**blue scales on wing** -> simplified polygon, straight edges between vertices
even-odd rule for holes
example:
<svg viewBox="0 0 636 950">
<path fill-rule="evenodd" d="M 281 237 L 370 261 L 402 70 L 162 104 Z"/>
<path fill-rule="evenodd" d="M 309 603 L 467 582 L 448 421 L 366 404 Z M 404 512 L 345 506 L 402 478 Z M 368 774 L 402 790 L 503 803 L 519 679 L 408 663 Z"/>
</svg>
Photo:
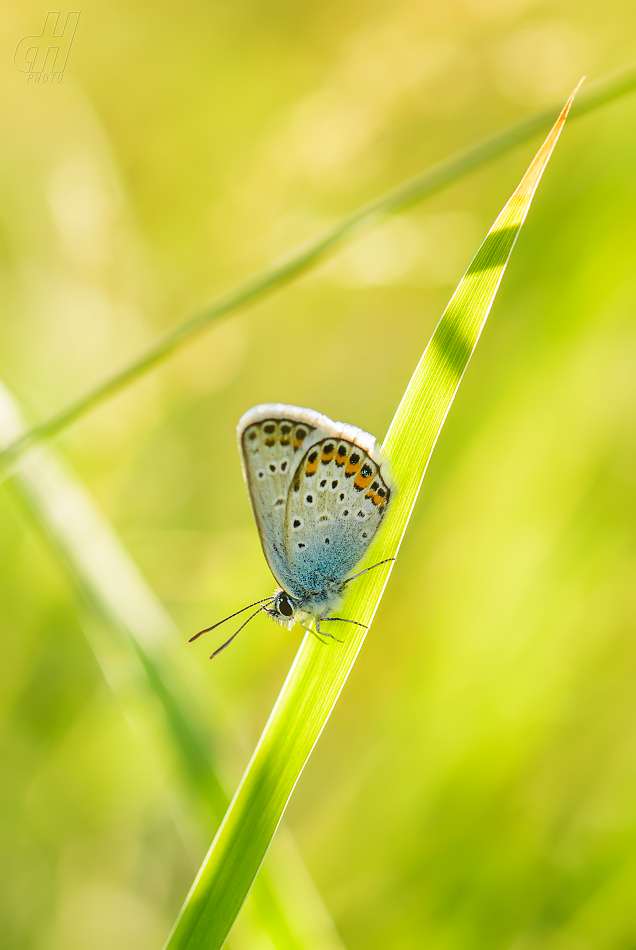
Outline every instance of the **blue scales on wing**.
<svg viewBox="0 0 636 950">
<path fill-rule="evenodd" d="M 285 545 L 284 523 L 288 494 L 295 471 L 307 447 L 312 444 L 317 425 L 316 420 L 302 417 L 312 415 L 320 419 L 320 415 L 309 410 L 289 411 L 298 408 L 277 404 L 267 404 L 250 409 L 239 421 L 237 434 L 245 478 L 264 553 L 271 571 L 281 587 L 293 595 L 301 593 L 290 571 Z"/>
<path fill-rule="evenodd" d="M 295 472 L 288 498 L 285 519 L 285 545 L 290 571 L 307 592 L 320 593 L 343 581 L 363 557 L 382 520 L 390 499 L 390 488 L 382 474 L 377 449 L 372 453 L 355 441 L 329 435 L 314 442 L 305 452 Z"/>
</svg>

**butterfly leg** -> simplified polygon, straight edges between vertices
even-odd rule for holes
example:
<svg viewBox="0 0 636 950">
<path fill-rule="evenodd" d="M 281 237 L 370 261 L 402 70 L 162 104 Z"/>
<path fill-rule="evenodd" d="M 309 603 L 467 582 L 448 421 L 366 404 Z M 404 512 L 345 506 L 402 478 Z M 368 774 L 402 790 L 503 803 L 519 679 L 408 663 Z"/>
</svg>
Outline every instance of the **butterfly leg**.
<svg viewBox="0 0 636 950">
<path fill-rule="evenodd" d="M 318 641 L 324 646 L 326 645 L 325 641 L 320 638 L 319 634 L 323 632 L 312 629 L 311 627 L 305 624 L 298 620 L 297 623 L 305 630 L 315 636 Z"/>
<path fill-rule="evenodd" d="M 341 643 L 344 642 L 336 637 L 324 631 L 320 627 L 320 620 L 325 621 L 333 620 L 337 618 L 327 618 L 323 616 L 319 619 L 317 616 L 315 619 L 315 623 L 317 631 L 322 635 Z"/>
<path fill-rule="evenodd" d="M 392 561 L 396 561 L 398 559 L 396 557 L 392 557 L 383 560 L 367 568 L 355 575 L 351 577 L 344 581 L 345 586 L 352 581 L 356 579 L 371 570 L 375 569 L 375 568 Z"/>
<path fill-rule="evenodd" d="M 334 618 L 325 617 L 321 618 L 323 622 L 344 622 L 356 625 L 364 628 L 369 630 L 368 626 L 357 621 L 344 618 Z"/>
</svg>

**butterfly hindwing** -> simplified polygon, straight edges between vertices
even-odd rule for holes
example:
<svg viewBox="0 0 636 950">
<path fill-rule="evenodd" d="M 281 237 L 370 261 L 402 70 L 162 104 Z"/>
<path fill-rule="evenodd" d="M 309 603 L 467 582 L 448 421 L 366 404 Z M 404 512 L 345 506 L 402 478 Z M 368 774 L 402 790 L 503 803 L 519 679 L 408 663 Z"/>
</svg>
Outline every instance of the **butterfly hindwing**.
<svg viewBox="0 0 636 950">
<path fill-rule="evenodd" d="M 372 453 L 358 442 L 338 436 L 335 427 L 336 437 L 329 435 L 313 442 L 304 453 L 292 480 L 285 518 L 285 548 L 290 571 L 306 590 L 317 592 L 345 578 L 361 559 L 379 527 L 390 500 L 390 489 L 381 472 L 381 464 L 376 445 Z"/>
</svg>

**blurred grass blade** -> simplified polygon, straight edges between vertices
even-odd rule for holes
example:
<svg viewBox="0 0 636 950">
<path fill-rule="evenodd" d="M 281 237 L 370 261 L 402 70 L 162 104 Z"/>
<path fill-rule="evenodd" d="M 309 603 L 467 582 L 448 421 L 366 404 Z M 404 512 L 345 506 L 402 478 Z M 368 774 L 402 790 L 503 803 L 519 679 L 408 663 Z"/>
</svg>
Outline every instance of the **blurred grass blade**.
<svg viewBox="0 0 636 950">
<path fill-rule="evenodd" d="M 311 634 L 306 635 L 236 795 L 184 905 L 167 946 L 168 950 L 220 950 L 262 863 L 292 791 L 342 689 L 367 632 L 356 626 L 342 644 L 324 646 Z M 573 93 L 521 182 L 496 221 L 455 292 L 411 380 L 389 430 L 385 444 L 398 490 L 383 532 L 368 554 L 370 564 L 396 555 L 431 454 L 459 384 L 483 328 L 516 239 L 573 100 Z M 381 568 L 364 575 L 347 604 L 347 616 L 370 625 L 391 569 Z"/>
<path fill-rule="evenodd" d="M 188 317 L 131 362 L 45 421 L 35 426 L 0 452 L 0 472 L 5 471 L 23 451 L 43 438 L 57 434 L 85 413 L 122 389 L 170 355 L 217 319 L 246 306 L 294 279 L 319 262 L 355 233 L 387 214 L 403 209 L 550 128 L 560 111 L 555 107 L 535 114 L 498 132 L 442 161 L 354 211 L 321 234 L 289 252 L 281 258 L 214 299 L 205 307 Z M 582 115 L 636 88 L 636 65 L 630 65 L 588 85 L 572 110 L 573 117 Z"/>
<path fill-rule="evenodd" d="M 33 520 L 47 536 L 56 556 L 62 561 L 88 607 L 82 624 L 103 672 L 135 734 L 169 794 L 175 819 L 196 866 L 207 842 L 218 827 L 229 801 L 220 764 L 215 754 L 216 742 L 212 724 L 222 718 L 210 695 L 210 689 L 179 631 L 89 494 L 55 451 L 41 446 L 26 455 L 13 481 Z M 331 919 L 292 842 L 285 837 L 253 894 L 253 925 L 260 923 L 263 939 L 278 950 L 344 950 Z M 25 427 L 15 397 L 0 383 L 0 446 L 16 438 Z"/>
</svg>

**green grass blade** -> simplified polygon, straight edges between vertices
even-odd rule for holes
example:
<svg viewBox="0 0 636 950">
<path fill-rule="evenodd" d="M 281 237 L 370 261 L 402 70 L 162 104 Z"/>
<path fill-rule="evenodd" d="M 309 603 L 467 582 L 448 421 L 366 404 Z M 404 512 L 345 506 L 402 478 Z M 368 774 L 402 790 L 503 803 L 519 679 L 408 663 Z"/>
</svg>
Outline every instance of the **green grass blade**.
<svg viewBox="0 0 636 950">
<path fill-rule="evenodd" d="M 151 765 L 157 769 L 162 786 L 168 790 L 176 823 L 196 866 L 203 849 L 218 826 L 229 803 L 222 767 L 215 754 L 217 744 L 214 725 L 219 713 L 193 656 L 185 648 L 184 638 L 84 486 L 54 450 L 44 446 L 26 455 L 12 481 L 33 521 L 45 533 L 56 557 L 62 562 L 86 604 L 82 624 L 105 677 Z M 264 940 L 279 950 L 344 950 L 331 919 L 287 833 L 253 893 L 254 918 L 260 922 Z M 7 388 L 0 383 L 0 446 L 15 438 L 24 428 L 19 406 Z"/>
<path fill-rule="evenodd" d="M 236 795 L 184 905 L 166 950 L 217 950 L 221 948 L 257 874 L 296 783 L 342 689 L 367 633 L 355 626 L 342 643 L 325 646 L 310 634 L 306 635 Z M 385 444 L 398 490 L 383 533 L 369 553 L 369 563 L 396 556 L 431 454 L 462 377 L 483 328 L 516 239 L 573 100 L 574 92 L 520 183 L 493 226 L 450 301 L 411 380 L 389 430 Z M 391 569 L 382 567 L 363 576 L 347 603 L 347 615 L 370 626 Z"/>
<path fill-rule="evenodd" d="M 322 260 L 355 233 L 387 214 L 403 209 L 550 128 L 560 111 L 555 107 L 540 112 L 470 146 L 357 209 L 325 231 L 214 299 L 206 306 L 185 319 L 138 357 L 42 423 L 38 424 L 0 453 L 0 471 L 5 471 L 24 450 L 44 438 L 57 434 L 87 412 L 134 381 L 169 356 L 216 320 L 252 303 L 296 278 Z M 588 85 L 572 110 L 572 117 L 581 116 L 636 88 L 636 65 L 630 65 Z"/>
</svg>

